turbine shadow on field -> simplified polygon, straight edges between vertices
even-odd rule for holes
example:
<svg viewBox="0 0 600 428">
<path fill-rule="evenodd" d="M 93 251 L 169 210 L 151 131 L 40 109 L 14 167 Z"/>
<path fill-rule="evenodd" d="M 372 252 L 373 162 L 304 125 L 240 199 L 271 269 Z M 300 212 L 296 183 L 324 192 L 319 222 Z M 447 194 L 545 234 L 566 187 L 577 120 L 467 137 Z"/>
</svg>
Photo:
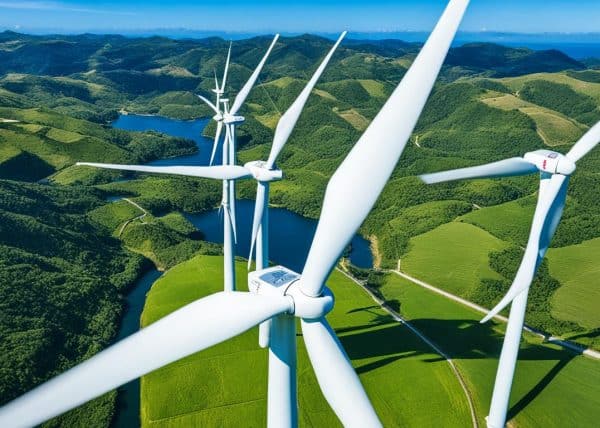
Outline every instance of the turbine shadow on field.
<svg viewBox="0 0 600 428">
<path fill-rule="evenodd" d="M 509 410 L 507 414 L 507 419 L 509 420 L 515 417 L 520 412 L 526 408 L 528 404 L 532 402 L 552 381 L 569 363 L 577 355 L 571 354 L 560 360 L 557 363 L 544 377 L 512 407 Z"/>
</svg>

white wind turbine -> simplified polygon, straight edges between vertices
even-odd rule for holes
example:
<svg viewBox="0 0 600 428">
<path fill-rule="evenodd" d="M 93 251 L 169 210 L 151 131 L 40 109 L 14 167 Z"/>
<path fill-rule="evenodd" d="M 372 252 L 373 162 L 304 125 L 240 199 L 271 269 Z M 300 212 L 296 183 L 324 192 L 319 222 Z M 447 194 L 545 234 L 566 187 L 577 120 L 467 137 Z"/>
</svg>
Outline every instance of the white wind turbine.
<svg viewBox="0 0 600 428">
<path fill-rule="evenodd" d="M 525 253 L 512 285 L 502 299 L 486 316 L 481 322 L 486 322 L 512 302 L 508 323 L 498 368 L 487 424 L 489 428 L 504 428 L 506 421 L 506 416 L 526 309 L 529 288 L 534 278 L 535 273 L 547 250 L 558 225 L 565 205 L 569 177 L 575 170 L 577 162 L 600 142 L 600 122 L 588 131 L 571 149 L 566 155 L 548 150 L 539 150 L 527 153 L 522 157 L 516 157 L 484 165 L 436 173 L 421 175 L 422 180 L 429 184 L 469 178 L 485 178 L 511 176 L 540 173 L 540 184 L 537 204 Z"/>
<path fill-rule="evenodd" d="M 224 214 L 224 237 L 223 241 L 224 263 L 224 291 L 235 291 L 235 256 L 234 243 L 236 234 L 235 205 L 235 194 L 234 179 L 246 177 L 246 170 L 241 167 L 235 168 L 235 128 L 244 121 L 244 117 L 236 115 L 248 96 L 279 37 L 277 33 L 267 51 L 250 77 L 235 98 L 232 108 L 228 108 L 228 100 L 222 98 L 226 83 L 230 60 L 231 44 L 229 48 L 222 81 L 220 86 L 215 73 L 215 84 L 216 104 L 212 103 L 203 96 L 197 95 L 216 112 L 213 118 L 217 123 L 217 127 L 210 161 L 212 165 L 224 123 L 226 132 L 223 147 L 222 166 L 207 167 L 183 166 L 152 167 L 148 166 L 107 164 L 90 163 L 80 162 L 76 164 L 111 169 L 156 173 L 172 174 L 208 178 L 219 179 L 223 181 L 223 191 L 221 203 Z"/>
<path fill-rule="evenodd" d="M 215 85 L 216 103 L 212 104 L 209 100 L 202 96 L 198 95 L 215 113 L 214 119 L 217 123 L 217 127 L 210 160 L 210 166 L 213 163 L 224 123 L 226 132 L 222 152 L 222 165 L 236 165 L 236 127 L 244 122 L 244 117 L 236 115 L 255 83 L 280 35 L 276 34 L 267 51 L 246 83 L 235 98 L 233 106 L 229 110 L 229 100 L 221 98 L 224 94 L 231 53 L 231 43 L 228 52 L 222 82 L 220 87 L 215 73 Z M 225 276 L 224 287 L 225 291 L 235 291 L 235 255 L 234 242 L 237 241 L 236 232 L 235 185 L 235 181 L 224 179 L 223 184 L 223 192 L 221 206 L 224 212 L 224 270 Z"/>
<path fill-rule="evenodd" d="M 296 378 L 296 338 L 294 316 L 301 318 L 303 337 L 318 382 L 324 396 L 345 427 L 377 427 L 381 425 L 349 360 L 325 316 L 333 307 L 333 296 L 324 284 L 344 249 L 373 206 L 392 172 L 408 140 L 429 95 L 469 0 L 451 0 L 428 40 L 394 92 L 329 181 L 318 226 L 301 275 L 279 266 L 251 272 L 248 279 L 251 292 L 221 292 L 198 300 L 176 311 L 103 351 L 90 359 L 0 408 L 0 427 L 15 427 L 36 425 L 162 366 L 231 338 L 271 318 L 275 318 L 271 339 L 272 357 L 269 369 L 269 427 L 293 427 L 297 425 Z M 224 175 L 236 170 L 240 174 L 248 174 L 243 166 L 216 167 L 215 175 Z M 272 399 L 278 396 L 286 397 L 277 401 L 280 407 L 273 407 Z M 347 190 L 352 188 L 352 197 L 348 197 Z"/>
<path fill-rule="evenodd" d="M 244 167 L 225 163 L 221 166 L 198 167 L 176 166 L 144 166 L 80 162 L 76 165 L 97 167 L 101 168 L 154 173 L 172 174 L 217 179 L 223 180 L 224 186 L 222 202 L 225 214 L 224 243 L 225 291 L 233 291 L 235 282 L 234 256 L 232 234 L 235 229 L 232 225 L 235 217 L 232 215 L 228 217 L 229 207 L 228 202 L 234 201 L 234 196 L 227 189 L 231 190 L 236 180 L 251 177 L 255 178 L 258 184 L 256 210 L 253 229 L 260 230 L 257 248 L 257 270 L 268 266 L 268 222 L 267 215 L 262 215 L 263 207 L 268 205 L 268 194 L 269 182 L 282 179 L 283 175 L 281 170 L 273 168 L 275 160 L 289 138 L 298 120 L 304 106 L 310 94 L 334 53 L 347 33 L 343 32 L 323 60 L 304 89 L 278 122 L 269 159 L 270 161 L 254 161 L 246 163 Z M 236 123 L 243 121 L 243 117 L 234 115 L 241 106 L 247 96 L 278 37 L 276 35 L 271 46 L 256 70 L 237 96 L 231 112 L 224 115 L 226 126 L 226 132 L 229 137 L 229 148 L 234 147 Z M 265 324 L 261 330 L 261 346 L 266 347 L 268 343 L 268 330 L 264 329 Z M 253 231 L 253 244 L 257 233 Z M 224 157 L 228 137 L 224 146 Z M 230 120 L 228 114 L 232 116 Z"/>
</svg>

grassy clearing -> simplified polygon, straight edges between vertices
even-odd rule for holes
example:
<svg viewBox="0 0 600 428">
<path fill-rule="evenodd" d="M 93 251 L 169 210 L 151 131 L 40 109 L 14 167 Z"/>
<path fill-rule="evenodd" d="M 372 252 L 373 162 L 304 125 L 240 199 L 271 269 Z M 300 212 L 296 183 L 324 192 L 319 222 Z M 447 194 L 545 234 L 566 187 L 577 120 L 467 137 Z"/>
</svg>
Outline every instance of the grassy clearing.
<svg viewBox="0 0 600 428">
<path fill-rule="evenodd" d="M 554 146 L 571 143 L 577 140 L 587 128 L 583 125 L 559 113 L 549 109 L 541 107 L 512 95 L 493 96 L 481 99 L 486 105 L 504 110 L 518 110 L 526 114 L 533 119 L 537 127 L 538 133 L 545 143 L 550 146 Z"/>
<path fill-rule="evenodd" d="M 505 249 L 508 244 L 496 238 L 487 232 L 470 224 L 458 222 L 453 222 L 442 225 L 431 231 L 412 238 L 410 251 L 401 261 L 401 270 L 424 281 L 458 295 L 467 296 L 478 286 L 483 278 L 497 279 L 501 277 L 489 267 L 489 252 Z"/>
<path fill-rule="evenodd" d="M 499 81 L 507 86 L 516 92 L 522 89 L 526 82 L 534 80 L 544 80 L 556 83 L 566 84 L 576 91 L 592 97 L 600 104 L 600 83 L 595 83 L 587 82 L 570 77 L 563 73 L 537 73 L 516 77 L 499 79 Z"/>
<path fill-rule="evenodd" d="M 600 313 L 598 309 L 598 303 L 600 299 L 600 287 L 598 287 L 598 274 L 600 274 L 600 266 L 598 262 L 600 255 L 600 237 L 576 245 L 560 248 L 550 248 L 547 257 L 551 274 L 560 281 L 562 285 L 554 295 L 552 299 L 552 314 L 558 318 L 575 322 L 588 329 L 600 329 Z"/>
<path fill-rule="evenodd" d="M 278 112 L 268 112 L 268 113 L 261 115 L 255 115 L 255 119 L 259 121 L 262 125 L 266 126 L 266 127 L 274 130 L 281 116 Z"/>
<path fill-rule="evenodd" d="M 105 227 L 112 232 L 117 233 L 122 225 L 127 221 L 132 219 L 142 214 L 143 214 L 140 210 L 125 200 L 122 200 L 104 205 L 89 212 L 88 215 L 92 221 Z"/>
<path fill-rule="evenodd" d="M 337 98 L 335 97 L 330 93 L 324 90 L 320 89 L 313 89 L 313 92 L 323 98 L 333 101 L 337 101 Z"/>
<path fill-rule="evenodd" d="M 356 369 L 385 426 L 429 426 L 464 427 L 470 424 L 467 403 L 456 379 L 445 361 L 441 360 L 410 332 L 381 311 L 365 293 L 341 274 L 335 272 L 328 282 L 336 296 L 336 306 L 328 318 L 336 330 Z M 177 426 L 214 426 L 227 427 L 248 426 L 257 427 L 266 425 L 266 388 L 267 352 L 257 347 L 257 329 L 253 329 L 245 334 L 165 367 L 142 378 L 142 425 L 146 427 Z M 148 296 L 142 318 L 142 325 L 147 325 L 195 299 L 220 290 L 222 277 L 222 257 L 197 257 L 172 269 L 154 285 Z M 299 417 L 300 426 L 340 426 L 332 412 L 322 397 L 308 361 L 301 337 L 298 337 Z M 237 265 L 238 278 L 245 288 L 246 269 L 244 262 Z"/>
<path fill-rule="evenodd" d="M 351 109 L 346 111 L 341 112 L 337 112 L 337 114 L 353 126 L 357 130 L 361 131 L 365 130 L 368 126 L 370 121 L 354 109 Z"/>
<path fill-rule="evenodd" d="M 47 137 L 56 141 L 68 144 L 80 141 L 84 136 L 78 133 L 56 128 L 50 128 L 46 134 L 46 138 Z"/>
<path fill-rule="evenodd" d="M 359 82 L 363 87 L 371 96 L 381 98 L 385 98 L 386 96 L 385 88 L 384 84 L 375 80 L 369 79 L 358 79 Z"/>
<path fill-rule="evenodd" d="M 535 208 L 536 200 L 536 196 L 529 196 L 514 201 L 475 210 L 461 217 L 461 221 L 472 224 L 488 232 L 494 236 L 500 239 L 513 242 L 520 246 L 525 246 L 527 241 Z"/>
<path fill-rule="evenodd" d="M 536 124 L 538 132 L 546 144 L 550 146 L 554 146 L 567 144 L 571 144 L 579 139 L 587 128 L 580 124 L 557 113 L 553 112 L 537 107 L 527 107 L 520 110 L 532 118 Z"/>
<path fill-rule="evenodd" d="M 600 416 L 600 365 L 597 361 L 573 354 L 552 345 L 542 345 L 537 337 L 526 334 L 522 343 L 510 404 L 509 416 L 512 420 L 510 426 L 522 428 L 575 426 L 580 427 L 595 427 Z M 484 418 L 488 411 L 504 330 L 504 324 L 489 323 L 480 325 L 481 314 L 418 286 L 395 275 L 390 275 L 381 289 L 386 298 L 399 300 L 401 313 L 452 357 L 464 377 L 474 398 L 477 416 L 481 427 L 485 426 Z"/>
<path fill-rule="evenodd" d="M 284 76 L 284 77 L 269 81 L 268 83 L 262 84 L 266 86 L 269 85 L 274 86 L 281 89 L 285 88 L 289 85 L 297 80 L 297 79 L 288 76 Z"/>
</svg>

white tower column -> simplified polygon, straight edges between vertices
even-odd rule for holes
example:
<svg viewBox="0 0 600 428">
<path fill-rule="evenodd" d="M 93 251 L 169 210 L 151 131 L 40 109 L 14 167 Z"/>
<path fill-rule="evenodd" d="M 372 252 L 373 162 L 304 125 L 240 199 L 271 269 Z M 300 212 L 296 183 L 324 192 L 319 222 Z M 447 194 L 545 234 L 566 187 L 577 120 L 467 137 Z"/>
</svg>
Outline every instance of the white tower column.
<svg viewBox="0 0 600 428">
<path fill-rule="evenodd" d="M 296 321 L 294 317 L 289 315 L 279 315 L 272 319 L 269 355 L 268 388 L 268 406 L 267 427 L 272 428 L 297 428 L 297 392 L 296 369 L 297 365 L 296 358 Z"/>
<path fill-rule="evenodd" d="M 504 428 L 506 423 L 506 416 L 508 409 L 509 401 L 518 355 L 526 309 L 529 289 L 516 296 L 512 303 L 506 331 L 497 371 L 491 403 L 489 415 L 486 419 L 488 428 Z"/>
</svg>

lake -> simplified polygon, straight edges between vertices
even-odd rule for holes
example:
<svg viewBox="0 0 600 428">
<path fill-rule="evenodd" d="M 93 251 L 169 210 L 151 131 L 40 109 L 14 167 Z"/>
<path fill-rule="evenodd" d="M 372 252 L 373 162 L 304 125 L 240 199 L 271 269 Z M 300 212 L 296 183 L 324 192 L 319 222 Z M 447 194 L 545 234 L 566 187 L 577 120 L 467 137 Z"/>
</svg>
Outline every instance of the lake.
<svg viewBox="0 0 600 428">
<path fill-rule="evenodd" d="M 296 271 L 301 272 L 316 229 L 317 222 L 282 208 L 269 208 L 270 233 L 269 237 L 270 259 L 275 263 L 284 265 Z M 176 137 L 188 138 L 196 142 L 198 152 L 191 155 L 153 161 L 148 165 L 208 165 L 213 141 L 202 136 L 202 132 L 211 119 L 206 118 L 190 121 L 175 120 L 157 116 L 129 115 L 122 115 L 113 123 L 113 127 L 133 131 L 143 131 L 154 130 Z M 127 305 L 116 340 L 120 340 L 139 330 L 140 319 L 146 296 L 152 285 L 160 276 L 160 272 L 152 270 L 141 277 L 126 298 Z M 138 379 L 119 388 L 117 412 L 113 426 L 120 428 L 140 426 L 140 384 Z M 248 257 L 254 207 L 254 200 L 238 200 L 236 206 L 238 241 L 235 254 L 242 257 Z M 223 225 L 219 209 L 200 214 L 184 214 L 188 220 L 203 232 L 205 240 L 216 243 L 223 243 Z M 372 267 L 372 257 L 369 242 L 359 235 L 355 235 L 351 243 L 350 261 L 356 266 L 367 268 Z M 113 202 L 122 198 L 115 196 L 107 199 Z"/>
</svg>

